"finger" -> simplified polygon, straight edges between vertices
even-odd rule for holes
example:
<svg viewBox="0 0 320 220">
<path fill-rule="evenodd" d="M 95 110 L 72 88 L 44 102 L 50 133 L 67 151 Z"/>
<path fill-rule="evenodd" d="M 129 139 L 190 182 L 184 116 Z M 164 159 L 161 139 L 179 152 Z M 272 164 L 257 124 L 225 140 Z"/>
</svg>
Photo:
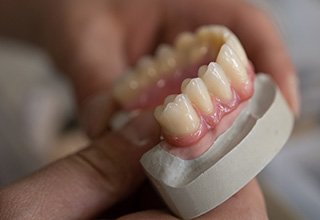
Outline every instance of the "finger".
<svg viewBox="0 0 320 220">
<path fill-rule="evenodd" d="M 81 1 L 79 2 L 70 0 L 53 6 L 53 9 L 46 19 L 46 24 L 51 24 L 46 29 L 46 38 L 45 46 L 54 58 L 56 63 L 61 69 L 71 80 L 79 108 L 80 118 L 82 123 L 90 137 L 97 137 L 103 132 L 108 118 L 114 107 L 109 92 L 113 83 L 124 71 L 126 67 L 126 60 L 124 48 L 124 39 L 122 27 L 114 15 L 112 11 L 104 1 Z"/>
<path fill-rule="evenodd" d="M 237 11 L 236 20 L 233 26 L 234 30 L 238 35 L 240 39 L 243 43 L 250 59 L 253 61 L 258 72 L 262 72 L 269 73 L 273 78 L 276 81 L 296 116 L 299 115 L 300 107 L 297 78 L 296 72 L 286 49 L 276 29 L 269 18 L 262 12 L 252 6 L 243 4 L 241 8 Z"/>
<path fill-rule="evenodd" d="M 123 130 L 116 133 L 112 133 L 103 138 L 98 140 L 85 150 L 61 160 L 43 169 L 31 176 L 14 184 L 7 187 L 0 191 L 0 219 L 79 219 L 92 218 L 100 212 L 114 204 L 128 195 L 143 181 L 144 177 L 139 161 L 140 157 L 146 150 L 155 145 L 158 140 L 159 135 L 159 131 L 151 115 L 151 114 L 140 116 L 127 125 Z"/>
<path fill-rule="evenodd" d="M 224 219 L 268 219 L 267 215 L 264 201 L 262 193 L 256 180 L 253 180 L 237 193 L 225 202 L 216 208 L 201 216 L 195 219 L 203 220 L 208 219 L 208 220 L 219 219 L 219 220 Z M 150 211 L 141 212 L 128 215 L 121 218 L 118 220 L 149 219 L 166 219 L 171 220 L 178 219 L 165 211 L 153 210 L 148 210 Z"/>
</svg>

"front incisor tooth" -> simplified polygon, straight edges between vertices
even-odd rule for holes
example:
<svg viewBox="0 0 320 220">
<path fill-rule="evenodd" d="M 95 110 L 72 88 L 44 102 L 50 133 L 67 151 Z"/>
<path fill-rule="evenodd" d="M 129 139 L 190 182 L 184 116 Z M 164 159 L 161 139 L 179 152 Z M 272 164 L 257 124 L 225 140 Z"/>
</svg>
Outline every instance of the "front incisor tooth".
<svg viewBox="0 0 320 220">
<path fill-rule="evenodd" d="M 204 66 L 200 67 L 199 72 L 199 76 L 204 82 L 208 89 L 211 94 L 225 103 L 230 102 L 233 97 L 229 81 L 220 65 L 216 63 L 212 62 L 208 65 L 208 67 Z"/>
<path fill-rule="evenodd" d="M 245 51 L 242 45 L 239 40 L 234 34 L 230 34 L 230 35 L 227 40 L 226 43 L 227 44 L 235 51 L 240 59 L 246 68 L 248 66 L 249 62 Z"/>
<path fill-rule="evenodd" d="M 167 134 L 171 136 L 179 136 L 190 135 L 197 131 L 199 127 L 200 123 L 200 119 L 187 96 L 182 93 L 175 98 L 173 102 L 169 102 L 166 106 L 160 106 L 156 108 L 155 113 L 155 117 L 165 132 Z"/>
<path fill-rule="evenodd" d="M 217 58 L 217 63 L 220 64 L 226 75 L 229 79 L 230 80 L 232 85 L 236 90 L 237 91 L 241 91 L 242 87 L 248 83 L 249 78 L 245 67 L 236 53 L 229 45 L 225 44 L 224 44 L 220 50 L 220 51 Z"/>
<path fill-rule="evenodd" d="M 185 83 L 184 81 L 181 89 L 183 93 L 187 95 L 190 100 L 199 110 L 205 114 L 209 114 L 213 112 L 214 109 L 212 101 L 206 86 L 205 85 L 203 81 L 199 78 L 196 78 L 192 79 L 187 79 Z"/>
</svg>

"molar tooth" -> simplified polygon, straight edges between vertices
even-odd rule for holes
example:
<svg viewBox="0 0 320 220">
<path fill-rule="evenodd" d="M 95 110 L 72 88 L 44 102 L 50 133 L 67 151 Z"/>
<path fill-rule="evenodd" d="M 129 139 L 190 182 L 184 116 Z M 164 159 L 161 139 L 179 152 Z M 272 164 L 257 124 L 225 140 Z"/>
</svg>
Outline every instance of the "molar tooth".
<svg viewBox="0 0 320 220">
<path fill-rule="evenodd" d="M 226 45 L 227 43 L 236 53 L 246 68 L 248 66 L 249 62 L 245 51 L 242 45 L 237 37 L 233 34 L 231 34 L 226 41 Z"/>
<path fill-rule="evenodd" d="M 230 101 L 233 97 L 230 85 L 230 83 L 223 70 L 219 64 L 212 62 L 207 66 L 209 67 L 203 66 L 199 69 L 199 76 L 204 82 L 208 89 L 211 94 L 221 100 L 221 101 L 226 103 Z"/>
<path fill-rule="evenodd" d="M 203 81 L 199 78 L 195 78 L 193 79 L 189 79 L 185 80 L 182 84 L 182 88 L 181 89 L 183 93 L 187 95 L 190 100 L 195 106 L 199 108 L 200 111 L 206 114 L 208 114 L 212 113 L 214 109 L 212 101 L 206 86 L 205 85 Z"/>
<path fill-rule="evenodd" d="M 221 47 L 221 48 L 217 58 L 217 63 L 220 64 L 226 75 L 232 84 L 236 91 L 241 91 L 242 87 L 248 83 L 249 79 L 246 69 L 240 59 L 236 53 L 229 45 L 225 44 Z"/>
<path fill-rule="evenodd" d="M 198 130 L 200 123 L 200 119 L 187 96 L 183 94 L 179 94 L 181 95 L 177 95 L 173 102 L 169 102 L 165 107 L 161 106 L 157 107 L 154 114 L 156 119 L 167 134 L 173 136 L 180 136 L 192 134 Z"/>
</svg>

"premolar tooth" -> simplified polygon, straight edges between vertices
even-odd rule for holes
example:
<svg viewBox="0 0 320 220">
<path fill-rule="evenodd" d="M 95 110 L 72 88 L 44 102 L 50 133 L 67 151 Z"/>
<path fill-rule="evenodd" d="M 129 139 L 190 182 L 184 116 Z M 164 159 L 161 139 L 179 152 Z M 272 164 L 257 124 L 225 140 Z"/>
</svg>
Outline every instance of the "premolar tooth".
<svg viewBox="0 0 320 220">
<path fill-rule="evenodd" d="M 229 45 L 225 44 L 221 47 L 221 48 L 217 58 L 217 63 L 220 64 L 226 75 L 231 82 L 233 87 L 237 90 L 235 91 L 241 91 L 242 87 L 248 83 L 249 78 L 246 69 L 240 59 L 236 53 Z"/>
<path fill-rule="evenodd" d="M 203 59 L 207 55 L 209 50 L 208 46 L 205 45 L 198 42 L 198 44 L 195 44 L 191 49 L 189 53 L 189 59 L 188 59 L 191 64 L 194 63 L 201 61 L 201 59 Z"/>
<path fill-rule="evenodd" d="M 129 73 L 125 74 L 125 76 L 121 81 L 121 83 L 116 84 L 116 85 L 113 90 L 113 94 L 116 98 L 119 101 L 123 103 L 124 103 L 129 99 L 135 96 L 139 90 L 139 82 L 136 77 L 136 75 L 135 73 L 130 71 Z"/>
<path fill-rule="evenodd" d="M 227 40 L 226 43 L 227 44 L 235 51 L 240 59 L 246 68 L 248 64 L 249 64 L 247 56 L 244 49 L 239 40 L 234 34 L 230 34 L 230 35 Z"/>
<path fill-rule="evenodd" d="M 200 119 L 187 96 L 182 93 L 175 98 L 173 102 L 169 102 L 166 106 L 161 106 L 157 107 L 154 114 L 157 120 L 168 135 L 175 136 L 182 136 L 192 134 L 198 130 L 200 123 Z"/>
<path fill-rule="evenodd" d="M 214 109 L 212 101 L 206 86 L 205 85 L 203 81 L 199 78 L 196 78 L 192 79 L 188 79 L 182 83 L 182 87 L 181 89 L 183 93 L 187 95 L 191 102 L 202 112 L 206 114 L 208 114 L 212 113 Z"/>
<path fill-rule="evenodd" d="M 138 61 L 137 68 L 136 72 L 137 71 L 141 73 L 142 73 L 150 78 L 156 78 L 157 76 L 157 72 L 155 66 L 155 64 L 152 58 L 148 56 L 146 56 L 142 58 Z"/>
<path fill-rule="evenodd" d="M 200 77 L 204 82 L 208 89 L 211 94 L 219 99 L 223 102 L 227 103 L 228 102 L 233 98 L 229 80 L 228 79 L 225 74 L 223 70 L 219 64 L 212 62 L 208 65 L 208 67 L 204 66 L 200 67 L 199 71 L 199 75 Z"/>
<path fill-rule="evenodd" d="M 160 73 L 169 73 L 177 67 L 177 57 L 174 50 L 171 47 L 167 45 L 161 45 L 158 49 L 156 53 L 157 59 L 157 65 Z"/>
<path fill-rule="evenodd" d="M 188 32 L 183 32 L 185 33 L 180 34 L 175 42 L 175 47 L 178 51 L 182 52 L 186 52 L 187 51 L 193 46 L 195 42 L 195 38 L 193 34 Z"/>
</svg>

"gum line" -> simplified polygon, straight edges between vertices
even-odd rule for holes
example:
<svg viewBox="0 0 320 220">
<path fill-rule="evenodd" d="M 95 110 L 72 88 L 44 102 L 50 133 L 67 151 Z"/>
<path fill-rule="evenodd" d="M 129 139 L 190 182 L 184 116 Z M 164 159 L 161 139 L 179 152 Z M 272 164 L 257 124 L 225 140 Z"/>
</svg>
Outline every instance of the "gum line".
<svg viewBox="0 0 320 220">
<path fill-rule="evenodd" d="M 182 159 L 187 160 L 195 159 L 196 158 L 200 156 L 207 151 L 217 138 L 218 137 L 228 129 L 232 124 L 235 119 L 241 111 L 244 108 L 248 101 L 243 101 L 235 109 L 224 116 L 214 129 L 208 130 L 204 132 L 202 137 L 196 142 L 188 146 L 184 147 L 179 147 L 173 146 L 165 140 L 160 143 L 161 147 L 165 149 L 170 153 L 173 155 L 177 156 Z"/>
</svg>

